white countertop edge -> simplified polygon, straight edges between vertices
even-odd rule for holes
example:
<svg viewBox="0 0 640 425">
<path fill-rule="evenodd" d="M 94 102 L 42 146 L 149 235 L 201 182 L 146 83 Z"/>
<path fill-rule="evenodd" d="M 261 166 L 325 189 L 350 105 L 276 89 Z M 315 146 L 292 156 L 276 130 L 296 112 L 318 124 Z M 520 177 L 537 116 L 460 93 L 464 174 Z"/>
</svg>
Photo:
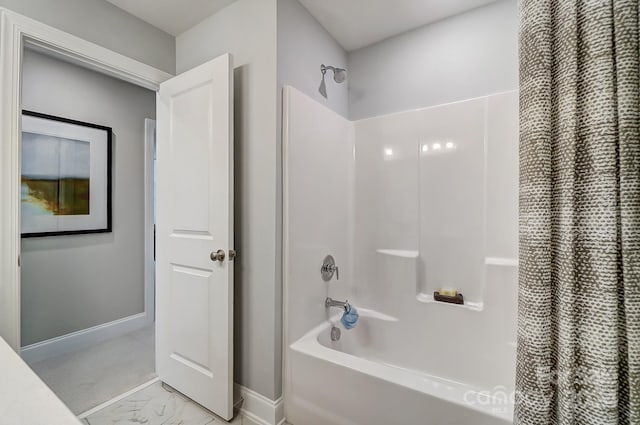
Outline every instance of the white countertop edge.
<svg viewBox="0 0 640 425">
<path fill-rule="evenodd" d="M 81 422 L 53 392 L 10 347 L 1 337 L 0 339 L 0 422 L 15 425 L 79 425 Z"/>
</svg>

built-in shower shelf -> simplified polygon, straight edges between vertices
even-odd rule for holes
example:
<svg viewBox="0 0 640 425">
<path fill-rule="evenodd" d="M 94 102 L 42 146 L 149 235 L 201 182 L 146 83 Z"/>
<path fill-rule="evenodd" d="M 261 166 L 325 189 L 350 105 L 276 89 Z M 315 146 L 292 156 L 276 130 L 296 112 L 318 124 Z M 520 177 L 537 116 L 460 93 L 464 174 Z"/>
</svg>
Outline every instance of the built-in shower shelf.
<svg viewBox="0 0 640 425">
<path fill-rule="evenodd" d="M 414 258 L 412 259 L 418 258 L 419 254 L 419 252 L 414 250 L 405 250 L 385 249 L 379 249 L 375 251 L 380 254 L 397 257 L 406 258 Z"/>
<path fill-rule="evenodd" d="M 433 294 L 422 293 L 418 293 L 416 298 L 419 302 L 426 303 L 431 303 L 456 308 L 460 308 L 469 310 L 474 311 L 482 311 L 484 308 L 484 302 L 477 302 L 469 301 L 465 300 L 465 303 L 461 305 L 460 304 L 456 304 L 437 301 L 434 299 Z"/>
<path fill-rule="evenodd" d="M 501 266 L 508 267 L 518 267 L 518 258 L 498 257 L 485 257 L 485 265 Z"/>
</svg>

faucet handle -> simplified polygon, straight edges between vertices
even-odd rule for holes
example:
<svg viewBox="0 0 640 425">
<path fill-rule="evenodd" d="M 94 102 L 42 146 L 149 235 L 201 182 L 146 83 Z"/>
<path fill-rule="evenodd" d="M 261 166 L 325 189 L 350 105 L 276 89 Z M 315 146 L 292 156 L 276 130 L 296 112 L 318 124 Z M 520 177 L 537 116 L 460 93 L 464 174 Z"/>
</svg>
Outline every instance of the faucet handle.
<svg viewBox="0 0 640 425">
<path fill-rule="evenodd" d="M 334 256 L 328 255 L 324 259 L 321 268 L 321 272 L 322 278 L 325 282 L 329 282 L 332 278 L 335 273 L 336 279 L 339 280 L 339 267 L 335 263 Z"/>
</svg>

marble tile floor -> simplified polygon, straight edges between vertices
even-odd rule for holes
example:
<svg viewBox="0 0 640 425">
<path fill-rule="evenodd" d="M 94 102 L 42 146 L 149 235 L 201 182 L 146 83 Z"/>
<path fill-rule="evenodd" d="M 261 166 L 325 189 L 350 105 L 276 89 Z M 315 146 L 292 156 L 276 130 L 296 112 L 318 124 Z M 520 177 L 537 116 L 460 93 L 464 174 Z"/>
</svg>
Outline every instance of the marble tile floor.
<svg viewBox="0 0 640 425">
<path fill-rule="evenodd" d="M 193 425 L 224 424 L 228 423 L 221 419 L 183 395 L 159 382 L 157 382 L 85 418 L 82 423 L 92 425 L 172 425 Z M 248 422 L 243 422 L 243 418 L 237 415 L 230 423 L 234 425 L 248 425 Z"/>
<path fill-rule="evenodd" d="M 91 347 L 29 365 L 39 376 L 69 408 L 74 413 L 78 415 L 136 387 L 155 378 L 155 353 L 154 328 L 151 326 L 126 335 L 102 342 Z"/>
</svg>

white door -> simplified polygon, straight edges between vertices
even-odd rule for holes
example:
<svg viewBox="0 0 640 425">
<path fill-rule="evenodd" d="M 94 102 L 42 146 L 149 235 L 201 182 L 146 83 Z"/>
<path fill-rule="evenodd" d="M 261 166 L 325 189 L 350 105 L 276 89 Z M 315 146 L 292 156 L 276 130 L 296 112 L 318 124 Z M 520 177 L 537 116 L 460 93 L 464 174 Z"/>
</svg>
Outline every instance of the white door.
<svg viewBox="0 0 640 425">
<path fill-rule="evenodd" d="M 233 212 L 232 57 L 226 54 L 171 79 L 160 86 L 157 102 L 157 215 L 156 305 L 156 367 L 161 380 L 225 419 L 233 417 L 233 265 L 230 261 L 230 252 L 233 248 Z"/>
</svg>

